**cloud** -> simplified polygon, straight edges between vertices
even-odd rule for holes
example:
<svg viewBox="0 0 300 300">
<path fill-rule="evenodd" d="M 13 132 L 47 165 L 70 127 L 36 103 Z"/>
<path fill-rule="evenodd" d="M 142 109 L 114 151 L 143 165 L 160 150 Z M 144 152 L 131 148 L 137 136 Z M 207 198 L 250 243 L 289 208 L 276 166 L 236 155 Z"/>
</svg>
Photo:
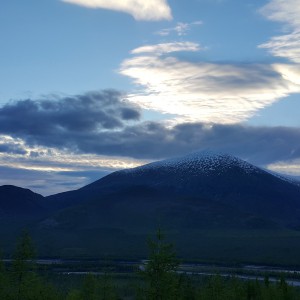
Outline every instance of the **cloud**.
<svg viewBox="0 0 300 300">
<path fill-rule="evenodd" d="M 211 149 L 232 154 L 259 165 L 264 166 L 280 162 L 290 163 L 300 159 L 300 128 L 276 127 L 254 127 L 237 124 L 215 124 L 211 122 L 176 123 L 172 125 L 161 122 L 144 122 L 138 120 L 139 110 L 122 100 L 119 92 L 106 91 L 95 93 L 88 93 L 80 96 L 63 98 L 55 100 L 21 100 L 3 106 L 0 110 L 0 166 L 13 169 L 34 170 L 38 172 L 65 173 L 102 170 L 108 172 L 119 169 L 133 167 L 154 160 L 185 154 L 189 152 Z M 260 81 L 263 88 L 268 82 L 257 76 L 261 71 L 256 74 L 248 67 L 255 80 Z M 228 75 L 232 72 L 231 65 L 229 69 L 220 70 Z M 227 79 L 236 89 L 236 95 L 239 91 L 234 79 L 232 83 Z M 246 88 L 243 84 L 241 89 Z"/>
<path fill-rule="evenodd" d="M 47 140 L 51 141 L 56 146 L 60 143 L 65 145 L 64 139 L 68 140 L 69 135 L 72 137 L 88 135 L 95 133 L 99 130 L 115 130 L 123 127 L 129 121 L 134 121 L 140 119 L 140 112 L 138 108 L 126 102 L 121 93 L 109 90 L 101 92 L 93 92 L 72 97 L 67 97 L 57 100 L 44 100 L 36 101 L 28 99 L 9 103 L 0 108 L 0 130 L 2 134 L 6 134 L 18 137 L 26 137 L 29 143 L 31 138 L 33 143 L 38 139 L 40 142 L 44 140 L 44 144 L 48 144 Z"/>
<path fill-rule="evenodd" d="M 199 150 L 211 149 L 233 154 L 257 164 L 264 165 L 280 161 L 286 161 L 300 158 L 300 128 L 274 127 L 253 127 L 236 124 L 188 123 L 179 124 L 171 126 L 167 124 L 156 122 L 138 122 L 125 125 L 121 128 L 114 128 L 108 129 L 101 127 L 97 130 L 88 130 L 81 126 L 75 130 L 61 130 L 59 119 L 45 119 L 51 123 L 51 127 L 38 123 L 44 115 L 43 111 L 37 110 L 29 116 L 35 120 L 35 127 L 42 127 L 37 131 L 32 125 L 24 129 L 24 122 L 19 122 L 19 115 L 10 114 L 4 119 L 15 126 L 10 129 L 2 127 L 0 122 L 0 132 L 10 134 L 19 146 L 23 148 L 26 155 L 18 154 L 0 153 L 0 166 L 15 167 L 47 171 L 82 171 L 85 166 L 110 170 L 138 165 L 147 161 L 179 155 Z M 15 107 L 19 107 L 18 103 L 14 103 Z M 7 137 L 6 138 L 7 143 L 11 143 Z M 75 108 L 81 110 L 80 105 Z M 3 111 L 0 115 L 3 117 Z"/>
<path fill-rule="evenodd" d="M 273 21 L 282 22 L 287 24 L 291 28 L 299 28 L 300 26 L 300 21 L 299 17 L 300 13 L 300 0 L 271 0 L 264 6 L 260 9 L 260 12 L 267 18 Z"/>
<path fill-rule="evenodd" d="M 203 22 L 201 21 L 197 21 L 189 23 L 178 22 L 175 27 L 167 28 L 161 30 L 155 33 L 158 35 L 163 36 L 168 36 L 172 33 L 176 33 L 179 36 L 183 36 L 187 35 L 187 32 L 190 31 L 193 26 L 198 26 L 203 24 Z"/>
<path fill-rule="evenodd" d="M 271 38 L 271 40 L 263 44 L 259 45 L 259 49 L 260 48 L 268 49 L 273 56 L 281 57 L 286 58 L 291 61 L 300 64 L 300 30 L 299 30 L 286 35 L 278 36 Z"/>
<path fill-rule="evenodd" d="M 164 20 L 171 20 L 172 18 L 171 8 L 169 6 L 166 0 L 112 0 L 114 1 L 108 0 L 61 0 L 64 2 L 78 5 L 90 8 L 97 9 L 97 8 L 106 9 L 123 12 L 127 13 L 131 15 L 137 20 L 153 21 Z"/>
<path fill-rule="evenodd" d="M 261 48 L 268 49 L 273 56 L 283 57 L 288 59 L 293 62 L 298 63 L 300 64 L 300 31 L 294 31 L 292 33 L 280 36 L 276 36 L 272 38 L 271 39 L 271 40 L 259 46 L 259 48 Z"/>
<path fill-rule="evenodd" d="M 185 61 L 174 56 L 171 52 L 183 50 L 190 51 L 196 51 L 201 47 L 194 43 L 171 43 L 143 46 L 131 51 L 136 55 L 122 62 L 120 73 L 132 79 L 139 89 L 130 95 L 129 100 L 146 109 L 177 115 L 177 122 L 188 121 L 223 123 L 236 123 L 246 120 L 252 116 L 259 110 L 292 93 L 300 92 L 300 87 L 299 83 L 300 73 L 299 69 L 293 69 L 293 65 L 283 64 L 245 64 L 195 62 Z"/>
<path fill-rule="evenodd" d="M 278 162 L 267 165 L 266 168 L 275 172 L 289 175 L 294 176 L 299 176 L 300 174 L 300 159 L 296 159 L 287 162 L 283 161 Z M 300 180 L 300 177 L 297 179 Z"/>
<path fill-rule="evenodd" d="M 19 141 L 13 141 L 15 140 L 10 137 L 6 136 L 1 136 L 0 139 L 0 153 L 19 154 L 23 155 L 27 154 L 26 148 L 25 150 L 23 146 Z"/>
<path fill-rule="evenodd" d="M 73 153 L 66 149 L 49 148 L 40 146 L 33 147 L 26 145 L 25 141 L 5 136 L 0 136 L 1 149 L 5 150 L 0 152 L 0 185 L 11 184 L 28 188 L 44 195 L 52 194 L 79 188 L 100 178 L 118 169 L 128 168 L 137 166 L 144 162 L 143 160 L 136 160 L 131 158 L 121 157 L 112 157 L 100 155 L 79 153 Z M 10 151 L 11 145 L 21 151 Z"/>
<path fill-rule="evenodd" d="M 264 48 L 269 50 L 272 55 L 279 57 L 287 58 L 289 60 L 296 63 L 300 63 L 300 21 L 299 17 L 300 13 L 300 0 L 271 0 L 268 4 L 261 8 L 260 11 L 264 16 L 270 20 L 283 23 L 285 31 L 290 31 L 290 33 L 278 36 L 273 37 L 267 42 L 259 46 L 259 48 Z"/>
<path fill-rule="evenodd" d="M 0 153 L 0 184 L 13 184 L 29 188 L 44 195 L 56 193 L 81 187 L 115 170 L 133 167 L 152 161 L 169 157 L 183 155 L 190 152 L 205 150 L 212 150 L 231 154 L 274 171 L 292 175 L 300 175 L 300 128 L 276 127 L 254 127 L 235 124 L 231 125 L 190 123 L 180 124 L 170 127 L 160 123 L 148 122 L 125 127 L 121 130 L 99 133 L 84 140 L 77 140 L 76 144 L 81 144 L 82 153 L 70 153 L 68 149 L 62 150 L 39 147 L 27 149 L 27 154 Z M 29 156 L 30 150 L 40 154 L 36 156 Z M 87 154 L 83 152 L 93 152 L 99 154 Z M 28 146 L 23 142 L 24 148 Z M 69 141 L 65 141 L 67 146 Z"/>
<path fill-rule="evenodd" d="M 75 131 L 60 130 L 54 123 L 47 127 L 43 125 L 43 135 L 32 127 L 22 130 L 23 123 L 19 122 L 19 115 L 9 115 L 10 122 L 16 124 L 9 134 L 14 137 L 0 136 L 0 143 L 4 150 L 0 155 L 0 174 L 6 174 L 1 177 L 0 184 L 14 184 L 27 187 L 43 194 L 50 194 L 67 190 L 78 188 L 106 174 L 119 169 L 134 167 L 154 160 L 183 155 L 190 152 L 205 150 L 212 150 L 231 154 L 263 167 L 293 175 L 300 175 L 300 128 L 276 127 L 254 127 L 237 124 L 184 123 L 171 126 L 167 124 L 156 122 L 145 122 L 127 123 L 122 127 L 108 129 L 101 127 L 97 130 L 86 131 L 84 127 L 80 127 Z M 30 116 L 36 120 L 36 127 L 40 127 L 39 121 L 44 113 L 38 109 L 35 115 Z M 11 147 L 18 151 L 10 151 Z M 75 108 L 81 110 L 80 105 Z M 51 122 L 58 121 L 51 118 Z M 14 103 L 17 108 L 18 103 Z"/>
<path fill-rule="evenodd" d="M 139 54 L 148 53 L 154 55 L 161 55 L 167 53 L 177 52 L 186 51 L 193 51 L 195 52 L 200 50 L 200 48 L 199 44 L 191 42 L 175 42 L 171 43 L 164 43 L 153 45 L 147 45 L 139 47 L 131 51 L 131 54 Z"/>
<path fill-rule="evenodd" d="M 17 168 L 27 170 L 31 170 L 47 172 L 78 172 L 95 170 L 104 170 L 107 172 L 119 169 L 134 167 L 141 164 L 141 160 L 136 160 L 132 158 L 121 157 L 116 156 L 112 157 L 99 154 L 72 153 L 68 149 L 48 148 L 44 146 L 34 147 L 30 147 L 23 142 L 23 150 L 23 154 L 21 151 L 17 153 L 7 152 L 0 152 L 0 164 L 2 167 Z"/>
</svg>

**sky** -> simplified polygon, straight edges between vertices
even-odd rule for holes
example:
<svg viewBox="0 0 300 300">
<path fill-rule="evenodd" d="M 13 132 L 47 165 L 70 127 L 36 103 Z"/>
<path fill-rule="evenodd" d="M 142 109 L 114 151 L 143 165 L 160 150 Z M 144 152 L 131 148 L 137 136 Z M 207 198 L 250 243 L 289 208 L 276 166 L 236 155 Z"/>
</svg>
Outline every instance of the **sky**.
<svg viewBox="0 0 300 300">
<path fill-rule="evenodd" d="M 14 184 L 47 195 L 79 188 L 114 171 L 197 151 L 210 150 L 234 155 L 266 169 L 288 175 L 300 177 L 300 18 L 300 0 L 109 0 L 11 0 L 1 2 L 0 18 L 0 184 Z"/>
</svg>

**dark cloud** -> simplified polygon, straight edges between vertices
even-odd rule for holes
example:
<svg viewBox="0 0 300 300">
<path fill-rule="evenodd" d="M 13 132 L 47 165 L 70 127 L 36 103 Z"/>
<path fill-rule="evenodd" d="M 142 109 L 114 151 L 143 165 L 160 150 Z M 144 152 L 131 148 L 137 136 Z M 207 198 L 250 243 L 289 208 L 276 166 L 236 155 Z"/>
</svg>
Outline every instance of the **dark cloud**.
<svg viewBox="0 0 300 300">
<path fill-rule="evenodd" d="M 106 155 L 125 156 L 144 159 L 158 159 L 185 154 L 189 152 L 208 149 L 229 153 L 259 165 L 263 165 L 282 160 L 287 160 L 300 158 L 300 128 L 276 127 L 257 127 L 241 125 L 212 125 L 200 123 L 183 123 L 170 128 L 159 122 L 139 122 L 129 125 L 128 120 L 138 120 L 140 114 L 137 108 L 121 100 L 121 94 L 114 91 L 106 91 L 97 93 L 91 93 L 80 96 L 53 101 L 47 100 L 37 102 L 30 100 L 20 101 L 6 105 L 0 109 L 0 134 L 8 134 L 14 137 L 22 138 L 26 143 L 75 151 L 79 153 L 90 153 Z"/>
<path fill-rule="evenodd" d="M 72 97 L 67 97 L 57 100 L 44 100 L 40 101 L 26 100 L 18 101 L 4 105 L 0 110 L 0 122 L 1 132 L 29 138 L 30 136 L 34 139 L 37 137 L 73 134 L 91 132 L 96 132 L 100 129 L 110 129 L 123 128 L 125 121 L 135 120 L 139 120 L 140 114 L 138 109 L 129 103 L 122 100 L 122 94 L 116 91 L 110 90 L 105 91 L 89 93 Z"/>
<path fill-rule="evenodd" d="M 241 125 L 216 125 L 184 123 L 170 128 L 158 123 L 143 123 L 138 125 L 127 127 L 120 131 L 112 133 L 102 132 L 98 134 L 99 142 L 91 137 L 89 137 L 80 145 L 81 151 L 117 155 L 123 155 L 137 158 L 152 159 L 157 159 L 184 154 L 190 152 L 209 149 L 229 153 L 237 156 L 257 164 L 263 165 L 281 160 L 287 160 L 300 158 L 300 128 L 276 127 L 253 127 Z"/>
</svg>

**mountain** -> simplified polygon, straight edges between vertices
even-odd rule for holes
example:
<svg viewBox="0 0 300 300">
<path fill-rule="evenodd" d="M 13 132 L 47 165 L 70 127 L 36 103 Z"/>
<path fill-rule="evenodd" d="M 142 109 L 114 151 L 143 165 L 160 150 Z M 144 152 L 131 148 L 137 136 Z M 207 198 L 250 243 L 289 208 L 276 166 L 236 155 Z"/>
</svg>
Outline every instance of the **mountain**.
<svg viewBox="0 0 300 300">
<path fill-rule="evenodd" d="M 6 219 L 16 217 L 19 219 L 22 218 L 31 218 L 34 216 L 40 216 L 45 213 L 45 201 L 43 196 L 39 194 L 35 193 L 30 190 L 10 185 L 4 185 L 0 187 L 0 219 Z"/>
<path fill-rule="evenodd" d="M 48 196 L 43 199 L 47 212 L 46 216 L 31 224 L 31 232 L 39 248 L 39 253 L 45 256 L 76 257 L 94 257 L 132 258 L 145 257 L 147 253 L 147 237 L 160 226 L 167 232 L 170 240 L 176 243 L 179 254 L 185 258 L 204 261 L 299 264 L 300 257 L 300 187 L 298 183 L 269 172 L 230 155 L 207 152 L 200 152 L 177 158 L 165 160 L 130 169 L 115 172 L 78 190 Z"/>
<path fill-rule="evenodd" d="M 246 214 L 270 220 L 288 226 L 298 225 L 298 220 L 300 216 L 300 189 L 298 185 L 270 173 L 235 157 L 228 155 L 209 152 L 200 152 L 177 158 L 151 163 L 140 167 L 118 171 L 78 190 L 47 197 L 48 203 L 61 203 L 61 207 L 68 206 L 72 203 L 79 205 L 95 205 L 99 206 L 97 213 L 101 213 L 110 207 L 114 207 L 112 214 L 116 214 L 120 207 L 126 206 L 122 211 L 123 215 L 131 212 L 125 209 L 134 206 L 137 211 L 146 207 L 145 213 L 154 210 L 162 214 L 170 212 L 175 205 L 178 211 L 184 212 L 188 208 L 197 217 L 196 213 L 201 205 L 226 207 L 232 211 L 239 211 L 240 215 Z M 216 220 L 207 220 L 211 223 Z"/>
</svg>

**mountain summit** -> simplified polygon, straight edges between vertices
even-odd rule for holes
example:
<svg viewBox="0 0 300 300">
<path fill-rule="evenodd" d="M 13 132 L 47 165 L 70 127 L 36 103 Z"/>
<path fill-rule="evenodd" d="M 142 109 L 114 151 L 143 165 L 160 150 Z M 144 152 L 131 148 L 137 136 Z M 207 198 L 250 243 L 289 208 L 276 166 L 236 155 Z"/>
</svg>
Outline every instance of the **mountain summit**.
<svg viewBox="0 0 300 300">
<path fill-rule="evenodd" d="M 159 161 L 151 163 L 131 169 L 127 169 L 115 172 L 83 188 L 86 189 L 95 189 L 117 184 L 124 185 L 131 184 L 136 185 L 141 184 L 156 187 L 160 186 L 165 187 L 172 186 L 173 189 L 175 186 L 178 191 L 181 187 L 185 189 L 185 193 L 189 193 L 198 188 L 198 186 L 203 184 L 203 182 L 209 178 L 225 177 L 234 172 L 242 174 L 260 173 L 264 171 L 238 158 L 228 155 L 205 151 L 206 152 L 197 152 L 185 156 Z"/>
</svg>

